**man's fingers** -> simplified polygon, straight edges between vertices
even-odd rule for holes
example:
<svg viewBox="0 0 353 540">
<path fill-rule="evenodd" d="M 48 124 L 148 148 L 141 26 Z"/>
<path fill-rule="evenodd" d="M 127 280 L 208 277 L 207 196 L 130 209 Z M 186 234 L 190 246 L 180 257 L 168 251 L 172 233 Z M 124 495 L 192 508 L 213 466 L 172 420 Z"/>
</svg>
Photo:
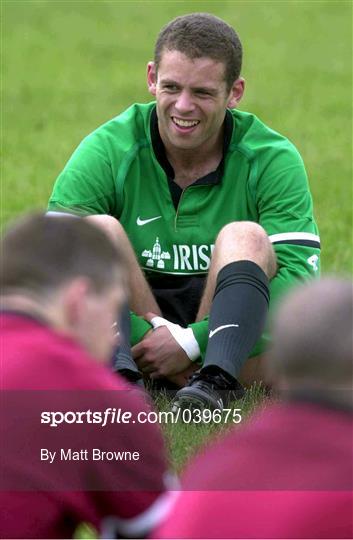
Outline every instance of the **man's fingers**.
<svg viewBox="0 0 353 540">
<path fill-rule="evenodd" d="M 150 329 L 143 337 L 141 341 L 131 348 L 131 352 L 133 357 L 135 360 L 141 356 L 145 353 L 145 347 L 146 343 L 145 341 L 149 336 L 153 334 L 153 329 Z"/>
<path fill-rule="evenodd" d="M 133 359 L 136 360 L 142 356 L 144 356 L 143 355 L 145 351 L 145 347 L 142 341 L 140 342 L 131 348 L 131 351 Z"/>
<path fill-rule="evenodd" d="M 143 367 L 139 367 L 140 370 L 145 374 L 147 374 L 152 375 L 152 374 L 157 372 L 156 368 L 151 364 L 145 364 Z"/>
<path fill-rule="evenodd" d="M 137 359 L 136 358 L 136 363 L 140 370 L 142 370 L 146 368 L 146 367 L 151 365 L 151 363 L 145 360 L 146 359 L 142 356 Z"/>
<path fill-rule="evenodd" d="M 159 379 L 163 377 L 164 376 L 160 374 L 159 371 L 156 371 L 150 374 L 150 379 L 155 380 L 155 379 Z"/>
<path fill-rule="evenodd" d="M 142 352 L 142 353 L 139 357 L 135 358 L 136 363 L 139 369 L 145 373 L 149 373 L 158 369 L 156 366 L 154 359 L 148 358 L 146 356 L 145 352 Z"/>
</svg>

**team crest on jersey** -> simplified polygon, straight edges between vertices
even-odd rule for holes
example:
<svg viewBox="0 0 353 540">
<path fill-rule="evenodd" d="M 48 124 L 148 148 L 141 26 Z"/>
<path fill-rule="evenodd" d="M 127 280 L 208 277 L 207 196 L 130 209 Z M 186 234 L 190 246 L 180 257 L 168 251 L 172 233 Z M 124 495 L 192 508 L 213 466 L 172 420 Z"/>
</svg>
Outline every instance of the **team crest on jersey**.
<svg viewBox="0 0 353 540">
<path fill-rule="evenodd" d="M 144 249 L 140 256 L 147 259 L 145 265 L 147 268 L 171 272 L 190 274 L 194 272 L 202 273 L 207 271 L 209 268 L 212 252 L 214 248 L 214 244 L 210 245 L 199 245 L 173 244 L 170 251 L 163 249 L 163 241 L 161 246 L 159 235 L 157 236 L 154 244 L 151 249 Z"/>
<path fill-rule="evenodd" d="M 167 251 L 163 251 L 159 242 L 159 237 L 156 237 L 155 245 L 154 243 L 152 250 L 145 250 L 142 252 L 142 256 L 148 259 L 146 263 L 146 267 L 154 268 L 155 264 L 158 269 L 165 269 L 165 264 L 164 260 L 171 259 L 171 254 Z"/>
</svg>

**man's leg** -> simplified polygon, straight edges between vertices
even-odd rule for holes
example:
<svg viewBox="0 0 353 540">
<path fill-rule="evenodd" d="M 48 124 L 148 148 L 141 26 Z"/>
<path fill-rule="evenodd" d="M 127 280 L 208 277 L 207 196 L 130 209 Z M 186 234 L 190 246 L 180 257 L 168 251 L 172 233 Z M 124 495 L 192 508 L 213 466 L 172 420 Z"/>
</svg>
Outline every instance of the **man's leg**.
<svg viewBox="0 0 353 540">
<path fill-rule="evenodd" d="M 127 302 L 121 310 L 119 320 L 116 324 L 117 331 L 119 332 L 119 345 L 113 356 L 112 365 L 113 371 L 117 372 L 131 383 L 135 383 L 144 388 L 144 384 L 142 375 L 132 357 L 130 341 L 131 329 L 130 311 Z"/>
<path fill-rule="evenodd" d="M 129 276 L 128 275 L 129 283 L 130 305 L 131 310 L 137 314 L 142 316 L 148 312 L 152 312 L 161 316 L 161 312 L 136 258 L 134 251 L 124 229 L 117 219 L 107 215 L 94 215 L 85 218 L 104 230 L 108 235 L 119 247 L 125 255 L 127 261 Z"/>
<path fill-rule="evenodd" d="M 276 261 L 274 251 L 266 233 L 259 225 L 249 222 L 238 222 L 229 224 L 222 229 L 217 239 L 204 295 L 198 316 L 203 316 L 202 310 L 214 293 L 209 322 L 209 340 L 204 364 L 204 368 L 215 365 L 221 368 L 233 377 L 237 377 L 241 368 L 262 332 L 267 314 L 269 297 L 268 281 L 276 272 Z"/>
<path fill-rule="evenodd" d="M 211 391 L 218 385 L 219 390 L 232 389 L 236 390 L 240 387 L 236 380 L 245 361 L 262 332 L 267 313 L 269 300 L 268 281 L 276 273 L 276 258 L 271 244 L 265 231 L 257 224 L 250 222 L 235 222 L 224 227 L 217 238 L 205 290 L 198 315 L 198 319 L 202 319 L 209 311 L 209 338 L 204 365 L 200 372 L 195 375 L 188 386 L 180 391 L 177 396 L 187 404 L 188 399 L 198 394 L 198 389 L 207 389 L 209 383 Z"/>
<path fill-rule="evenodd" d="M 129 306 L 137 315 L 144 315 L 149 310 L 161 316 L 161 311 L 141 270 L 130 242 L 121 224 L 116 219 L 111 216 L 103 215 L 94 215 L 86 218 L 105 231 L 115 244 L 116 243 L 124 254 L 126 258 L 128 268 Z M 130 315 L 127 305 L 122 314 L 120 325 L 120 330 L 122 334 L 121 341 L 121 346 L 119 347 L 113 360 L 113 369 L 121 374 L 131 382 L 136 382 L 142 379 L 137 366 L 131 355 L 130 338 Z"/>
<path fill-rule="evenodd" d="M 238 261 L 250 261 L 258 265 L 270 280 L 276 274 L 276 257 L 272 246 L 264 229 L 256 223 L 250 222 L 234 222 L 227 225 L 222 229 L 217 237 L 204 293 L 201 300 L 199 309 L 196 320 L 200 321 L 211 311 L 211 307 L 215 292 L 217 279 L 220 270 L 228 264 Z"/>
</svg>

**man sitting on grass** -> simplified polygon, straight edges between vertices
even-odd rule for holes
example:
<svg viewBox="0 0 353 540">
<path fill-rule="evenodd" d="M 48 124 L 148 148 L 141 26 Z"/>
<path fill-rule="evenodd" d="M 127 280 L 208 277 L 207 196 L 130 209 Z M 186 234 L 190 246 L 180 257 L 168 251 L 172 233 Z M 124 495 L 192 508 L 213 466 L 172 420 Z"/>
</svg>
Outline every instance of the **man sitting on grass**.
<svg viewBox="0 0 353 540">
<path fill-rule="evenodd" d="M 186 408 L 214 408 L 223 406 L 222 395 L 229 394 L 235 398 L 243 394 L 238 382 L 243 368 L 256 367 L 269 339 L 263 332 L 270 298 L 272 307 L 296 281 L 318 273 L 320 245 L 305 168 L 297 150 L 287 139 L 268 127 L 254 115 L 237 110 L 246 86 L 241 74 L 242 46 L 238 34 L 227 23 L 209 13 L 194 13 L 174 19 L 161 29 L 155 45 L 154 60 L 147 65 L 147 88 L 156 101 L 146 104 L 136 104 L 97 129 L 82 141 L 57 179 L 48 207 L 49 211 L 89 216 L 120 243 L 128 261 L 131 296 L 133 357 L 129 372 L 124 362 L 124 375 L 136 381 L 138 370 L 153 379 L 166 378 L 182 387 L 191 371 L 197 370 L 187 385 L 178 392 L 174 406 Z M 252 378 L 261 377 L 261 372 L 254 370 Z"/>
</svg>

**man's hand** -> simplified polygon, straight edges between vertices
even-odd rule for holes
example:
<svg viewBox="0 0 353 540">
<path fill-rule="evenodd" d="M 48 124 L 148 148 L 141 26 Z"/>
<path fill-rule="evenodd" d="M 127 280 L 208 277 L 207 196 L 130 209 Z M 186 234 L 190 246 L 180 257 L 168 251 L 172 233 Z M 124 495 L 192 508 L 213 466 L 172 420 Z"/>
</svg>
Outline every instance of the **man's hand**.
<svg viewBox="0 0 353 540">
<path fill-rule="evenodd" d="M 144 373 L 149 374 L 151 378 L 167 377 L 178 374 L 190 367 L 192 363 L 185 352 L 176 341 L 166 326 L 160 326 L 146 334 L 142 341 L 132 348 L 132 354 L 140 370 Z M 149 321 L 157 315 L 149 313 L 144 317 Z"/>
</svg>

